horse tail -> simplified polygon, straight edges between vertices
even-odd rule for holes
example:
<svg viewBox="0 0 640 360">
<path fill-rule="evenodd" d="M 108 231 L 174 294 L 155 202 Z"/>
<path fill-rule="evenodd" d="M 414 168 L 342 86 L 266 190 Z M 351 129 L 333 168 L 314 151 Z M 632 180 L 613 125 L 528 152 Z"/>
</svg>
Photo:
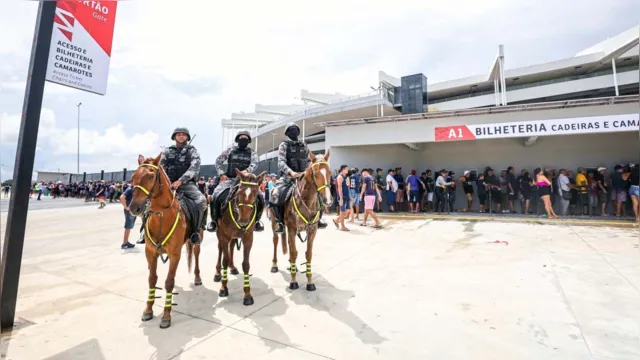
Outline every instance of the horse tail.
<svg viewBox="0 0 640 360">
<path fill-rule="evenodd" d="M 287 242 L 286 229 L 285 230 L 280 236 L 280 238 L 282 245 L 283 256 L 288 254 L 288 246 Z"/>
<path fill-rule="evenodd" d="M 193 254 L 194 250 L 194 246 L 192 242 L 188 240 L 187 241 L 187 256 L 188 272 L 191 273 L 192 265 Z"/>
</svg>

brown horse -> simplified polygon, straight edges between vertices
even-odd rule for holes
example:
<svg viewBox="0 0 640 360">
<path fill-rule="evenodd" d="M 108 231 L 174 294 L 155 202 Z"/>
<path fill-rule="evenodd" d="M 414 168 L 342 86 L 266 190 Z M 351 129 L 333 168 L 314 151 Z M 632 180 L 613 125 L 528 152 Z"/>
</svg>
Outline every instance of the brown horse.
<svg viewBox="0 0 640 360">
<path fill-rule="evenodd" d="M 222 208 L 218 221 L 218 228 L 216 232 L 218 240 L 218 259 L 214 281 L 221 281 L 220 297 L 225 297 L 229 294 L 227 285 L 228 281 L 228 268 L 233 260 L 233 244 L 243 244 L 243 259 L 242 266 L 244 278 L 244 291 L 243 304 L 247 306 L 255 304 L 250 291 L 250 283 L 249 276 L 250 264 L 249 259 L 253 241 L 253 236 L 256 219 L 257 210 L 255 206 L 256 200 L 259 195 L 259 185 L 267 172 L 263 172 L 257 176 L 253 174 L 235 169 L 237 176 L 229 194 L 230 200 L 226 206 Z M 222 261 L 222 275 L 221 272 L 221 259 Z"/>
<path fill-rule="evenodd" d="M 185 217 L 185 213 L 171 188 L 171 184 L 168 177 L 160 164 L 161 154 L 154 158 L 144 158 L 141 154 L 138 159 L 139 167 L 132 176 L 133 196 L 130 206 L 131 213 L 136 216 L 146 213 L 148 217 L 145 226 L 145 253 L 148 264 L 149 274 L 148 282 L 149 286 L 149 293 L 145 309 L 142 316 L 142 321 L 147 321 L 153 318 L 153 306 L 156 298 L 155 293 L 156 289 L 158 256 L 165 262 L 169 259 L 169 269 L 165 284 L 166 296 L 163 316 L 159 328 L 168 328 L 171 324 L 171 307 L 173 303 L 175 276 L 180 259 L 182 246 L 187 242 L 188 268 L 191 272 L 192 257 L 195 253 L 195 285 L 201 285 L 199 263 L 200 245 L 194 245 L 186 239 L 190 229 Z M 166 257 L 162 258 L 163 253 Z"/>
<path fill-rule="evenodd" d="M 323 205 L 330 206 L 332 202 L 332 197 L 330 191 L 331 172 L 328 161 L 330 153 L 329 151 L 324 155 L 315 155 L 310 151 L 311 163 L 302 176 L 302 180 L 297 180 L 294 186 L 293 196 L 284 203 L 284 220 L 285 230 L 281 236 L 283 254 L 287 254 L 287 242 L 284 235 L 288 235 L 288 244 L 291 249 L 289 258 L 291 279 L 290 289 L 299 289 L 296 277 L 297 270 L 296 263 L 297 257 L 296 236 L 300 237 L 299 233 L 305 230 L 307 243 L 306 258 L 306 274 L 308 282 L 306 287 L 307 291 L 315 291 L 316 287 L 312 280 L 311 264 L 313 244 L 318 226 L 318 222 Z M 278 272 L 277 259 L 278 234 L 276 232 L 276 218 L 272 215 L 273 242 L 274 246 L 273 261 L 271 271 L 273 273 Z M 319 203 L 319 198 L 323 204 Z"/>
</svg>

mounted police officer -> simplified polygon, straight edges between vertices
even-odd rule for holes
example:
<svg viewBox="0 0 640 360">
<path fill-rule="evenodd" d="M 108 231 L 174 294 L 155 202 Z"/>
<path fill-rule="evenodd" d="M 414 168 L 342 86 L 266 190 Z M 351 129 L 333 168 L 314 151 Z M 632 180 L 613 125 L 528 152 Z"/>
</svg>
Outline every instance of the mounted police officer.
<svg viewBox="0 0 640 360">
<path fill-rule="evenodd" d="M 286 126 L 284 134 L 289 138 L 280 144 L 278 152 L 278 169 L 281 176 L 271 192 L 270 197 L 270 206 L 277 220 L 277 233 L 282 233 L 284 230 L 283 219 L 284 221 L 284 201 L 281 197 L 287 194 L 294 180 L 303 173 L 307 169 L 311 162 L 307 145 L 303 142 L 298 140 L 300 133 L 300 128 L 294 123 L 290 123 Z M 318 228 L 322 229 L 327 227 L 327 223 L 319 219 Z M 319 216 L 322 217 L 322 209 Z"/>
<path fill-rule="evenodd" d="M 213 205 L 212 220 L 207 227 L 207 231 L 214 232 L 217 230 L 217 221 L 219 217 L 221 203 L 227 195 L 230 188 L 233 184 L 236 174 L 235 169 L 252 173 L 256 170 L 259 162 L 258 156 L 256 152 L 247 146 L 251 143 L 251 137 L 249 131 L 239 131 L 234 139 L 237 144 L 224 151 L 216 160 L 215 166 L 220 179 L 219 183 L 214 192 L 212 201 Z M 264 207 L 264 203 L 261 196 L 257 196 L 256 199 L 256 222 L 254 231 L 263 231 L 264 227 L 261 221 L 260 221 Z"/>
<path fill-rule="evenodd" d="M 192 233 L 189 240 L 196 244 L 201 242 L 199 234 L 199 230 L 203 228 L 205 223 L 205 214 L 207 203 L 205 196 L 201 193 L 196 184 L 199 174 L 201 162 L 200 155 L 194 146 L 190 145 L 191 136 L 188 129 L 183 127 L 178 127 L 173 132 L 171 139 L 175 141 L 175 145 L 166 147 L 160 162 L 168 176 L 171 183 L 171 188 L 176 190 L 183 197 L 194 203 L 198 210 L 198 214 L 193 214 L 194 218 L 192 222 Z"/>
</svg>

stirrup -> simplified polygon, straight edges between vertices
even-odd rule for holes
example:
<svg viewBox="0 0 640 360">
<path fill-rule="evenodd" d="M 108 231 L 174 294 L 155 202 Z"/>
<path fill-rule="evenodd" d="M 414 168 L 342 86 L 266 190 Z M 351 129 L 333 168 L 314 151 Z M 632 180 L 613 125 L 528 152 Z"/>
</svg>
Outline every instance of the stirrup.
<svg viewBox="0 0 640 360">
<path fill-rule="evenodd" d="M 281 222 L 277 222 L 276 225 L 276 233 L 284 233 L 284 226 Z"/>
<path fill-rule="evenodd" d="M 254 231 L 259 232 L 265 231 L 264 230 L 264 226 L 261 221 L 257 221 L 254 228 Z"/>
<path fill-rule="evenodd" d="M 211 221 L 207 226 L 206 230 L 209 232 L 216 232 L 217 228 L 217 224 L 213 221 Z"/>
</svg>

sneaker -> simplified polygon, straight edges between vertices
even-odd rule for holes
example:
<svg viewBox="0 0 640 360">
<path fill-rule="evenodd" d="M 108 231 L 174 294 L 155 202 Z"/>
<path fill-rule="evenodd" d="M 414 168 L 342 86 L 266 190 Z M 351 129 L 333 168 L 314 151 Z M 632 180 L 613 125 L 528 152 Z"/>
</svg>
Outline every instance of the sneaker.
<svg viewBox="0 0 640 360">
<path fill-rule="evenodd" d="M 135 247 L 135 244 L 133 244 L 128 242 L 126 243 L 125 243 L 121 245 L 121 249 L 130 249 Z"/>
</svg>

